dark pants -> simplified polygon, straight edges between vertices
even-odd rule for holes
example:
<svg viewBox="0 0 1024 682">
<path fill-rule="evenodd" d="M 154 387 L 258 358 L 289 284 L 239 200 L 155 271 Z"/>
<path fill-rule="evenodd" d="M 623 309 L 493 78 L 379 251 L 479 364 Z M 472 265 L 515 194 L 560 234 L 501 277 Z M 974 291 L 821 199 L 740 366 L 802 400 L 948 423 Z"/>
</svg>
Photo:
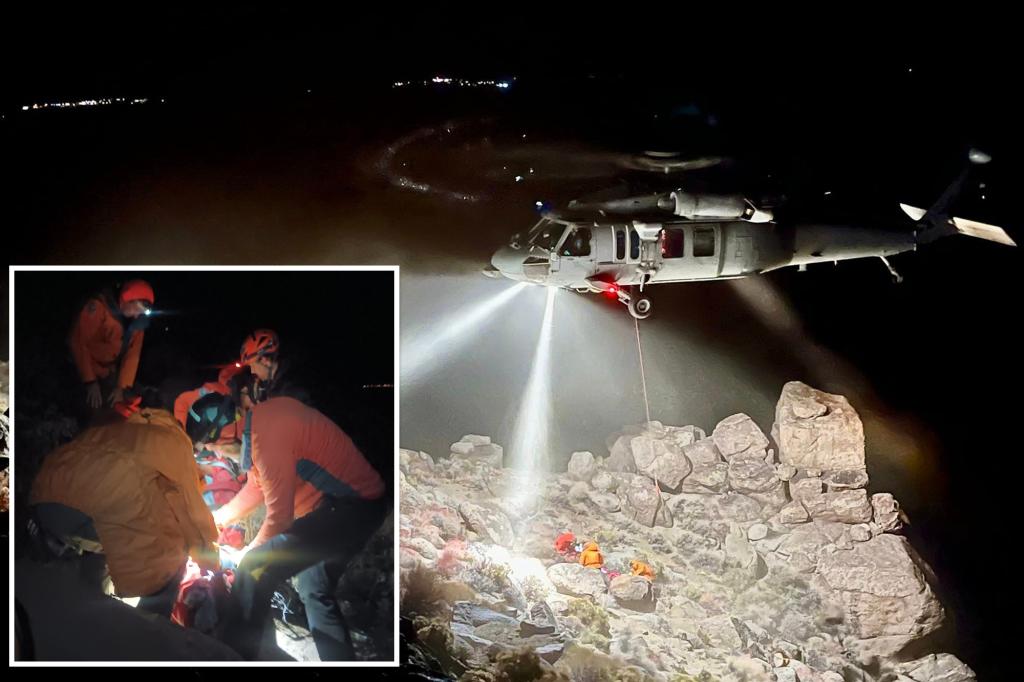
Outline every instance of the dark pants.
<svg viewBox="0 0 1024 682">
<path fill-rule="evenodd" d="M 326 498 L 316 510 L 296 520 L 290 529 L 248 553 L 237 570 L 231 593 L 232 606 L 229 626 L 225 634 L 226 642 L 247 659 L 253 660 L 257 655 L 269 614 L 273 594 L 280 584 L 293 576 L 297 577 L 297 591 L 305 606 L 307 618 L 320 658 L 325 661 L 352 660 L 354 655 L 349 634 L 335 597 L 336 580 L 329 577 L 328 564 L 346 563 L 359 552 L 382 523 L 388 509 L 384 497 L 376 500 Z"/>
<path fill-rule="evenodd" d="M 136 608 L 167 618 L 170 618 L 180 590 L 180 586 L 187 566 L 183 564 L 178 572 L 160 591 L 148 596 L 141 597 Z"/>
<path fill-rule="evenodd" d="M 30 515 L 42 534 L 39 541 L 44 560 L 61 559 L 77 563 L 79 578 L 91 589 L 102 593 L 108 576 L 106 559 L 99 544 L 99 538 L 91 518 L 78 510 L 56 503 L 40 503 L 30 508 Z M 179 571 L 167 584 L 154 594 L 140 598 L 137 608 L 169 618 L 178 595 L 180 584 L 186 568 L 184 562 Z M 89 542 L 89 550 L 76 553 L 72 548 Z"/>
</svg>

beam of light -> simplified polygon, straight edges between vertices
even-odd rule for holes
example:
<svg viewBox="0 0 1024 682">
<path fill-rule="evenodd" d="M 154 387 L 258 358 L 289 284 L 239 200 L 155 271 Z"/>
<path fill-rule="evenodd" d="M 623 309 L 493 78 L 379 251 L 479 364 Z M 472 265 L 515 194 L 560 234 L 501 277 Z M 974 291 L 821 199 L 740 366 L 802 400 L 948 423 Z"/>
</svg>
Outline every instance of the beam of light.
<svg viewBox="0 0 1024 682">
<path fill-rule="evenodd" d="M 403 335 L 401 342 L 400 371 L 403 388 L 417 384 L 441 367 L 459 348 L 478 338 L 473 332 L 488 318 L 509 302 L 526 287 L 527 283 L 517 283 L 499 293 L 453 313 L 439 320 L 432 320 L 425 326 Z"/>
<path fill-rule="evenodd" d="M 537 494 L 536 479 L 547 472 L 550 458 L 550 426 L 552 409 L 550 376 L 552 372 L 551 354 L 554 301 L 557 289 L 548 287 L 544 312 L 533 361 L 514 424 L 509 455 L 513 466 L 525 474 L 526 480 L 513 499 L 519 507 L 528 507 L 528 500 Z"/>
</svg>

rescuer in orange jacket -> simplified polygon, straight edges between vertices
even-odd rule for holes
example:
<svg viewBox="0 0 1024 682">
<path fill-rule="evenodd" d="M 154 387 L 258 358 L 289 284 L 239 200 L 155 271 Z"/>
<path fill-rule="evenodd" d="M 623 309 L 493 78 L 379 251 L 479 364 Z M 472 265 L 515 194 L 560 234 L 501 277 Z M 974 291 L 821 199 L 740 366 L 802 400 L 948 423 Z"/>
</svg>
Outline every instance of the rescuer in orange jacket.
<svg viewBox="0 0 1024 682">
<path fill-rule="evenodd" d="M 630 566 L 632 575 L 644 577 L 651 581 L 655 580 L 655 574 L 652 568 L 644 562 L 637 560 L 630 560 Z"/>
<path fill-rule="evenodd" d="M 269 397 L 269 389 L 276 379 L 281 366 L 278 354 L 280 346 L 278 336 L 272 329 L 257 329 L 246 337 L 241 347 L 239 364 L 243 367 L 247 367 L 256 379 L 250 385 L 253 390 L 253 399 L 262 400 Z"/>
<path fill-rule="evenodd" d="M 347 560 L 359 552 L 383 521 L 388 509 L 384 481 L 347 434 L 325 415 L 293 398 L 279 397 L 253 404 L 245 395 L 245 385 L 237 387 L 234 398 L 251 409 L 246 412 L 243 433 L 242 467 L 249 472 L 247 484 L 233 499 L 213 514 L 218 525 L 227 526 L 265 502 L 267 516 L 256 538 L 243 551 L 232 590 L 237 616 L 225 636 L 245 658 L 253 658 L 267 620 L 271 599 L 278 583 L 296 575 L 296 588 L 304 604 L 320 660 L 344 660 L 353 658 L 350 638 L 334 596 L 335 581 L 328 576 L 328 562 L 339 559 Z M 215 395 L 200 399 L 193 408 L 201 414 L 207 401 L 219 399 Z"/>
<path fill-rule="evenodd" d="M 603 557 L 596 542 L 590 541 L 584 545 L 583 550 L 580 555 L 580 562 L 583 567 L 601 569 L 604 563 Z"/>
<path fill-rule="evenodd" d="M 566 531 L 559 535 L 556 539 L 554 545 L 556 552 L 565 556 L 575 554 L 574 549 L 573 549 L 576 542 L 576 538 L 572 532 Z"/>
<path fill-rule="evenodd" d="M 122 401 L 124 391 L 135 383 L 144 335 L 155 298 L 152 287 L 144 280 L 132 280 L 123 284 L 116 302 L 109 293 L 98 294 L 87 301 L 75 320 L 69 340 L 70 347 L 80 378 L 86 389 L 86 405 L 94 411 L 102 407 L 105 397 L 110 405 Z"/>
<path fill-rule="evenodd" d="M 279 356 L 280 342 L 276 333 L 269 329 L 257 329 L 244 339 L 240 352 L 239 366 L 247 368 L 255 378 L 251 384 L 251 394 L 254 400 L 261 402 L 274 397 L 291 397 L 310 405 L 310 395 L 304 388 L 293 383 L 290 376 L 292 367 L 290 360 Z"/>
</svg>

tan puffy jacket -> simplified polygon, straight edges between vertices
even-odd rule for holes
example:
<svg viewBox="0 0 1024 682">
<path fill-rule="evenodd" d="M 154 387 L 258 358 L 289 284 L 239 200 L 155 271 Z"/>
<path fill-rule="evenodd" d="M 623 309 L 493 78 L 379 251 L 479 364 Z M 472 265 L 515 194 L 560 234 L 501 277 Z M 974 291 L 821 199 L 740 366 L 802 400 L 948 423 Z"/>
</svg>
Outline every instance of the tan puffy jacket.
<svg viewBox="0 0 1024 682">
<path fill-rule="evenodd" d="M 60 503 L 88 515 L 94 522 L 117 594 L 126 597 L 154 594 L 176 575 L 190 553 L 193 557 L 214 550 L 217 532 L 212 516 L 201 495 L 199 473 L 190 440 L 171 413 L 161 410 L 143 410 L 124 421 L 93 427 L 47 456 L 31 490 L 30 503 Z"/>
</svg>

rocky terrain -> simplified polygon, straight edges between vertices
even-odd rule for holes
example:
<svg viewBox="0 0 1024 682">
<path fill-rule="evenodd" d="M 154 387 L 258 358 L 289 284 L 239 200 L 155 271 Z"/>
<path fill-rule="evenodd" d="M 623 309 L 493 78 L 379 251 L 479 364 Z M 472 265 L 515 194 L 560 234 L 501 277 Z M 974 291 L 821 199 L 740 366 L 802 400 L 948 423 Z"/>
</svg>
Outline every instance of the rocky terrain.
<svg viewBox="0 0 1024 682">
<path fill-rule="evenodd" d="M 503 468 L 504 450 L 485 436 L 468 435 L 440 457 L 412 450 L 400 451 L 403 648 L 407 656 L 429 658 L 435 673 L 458 679 L 715 680 L 966 682 L 976 678 L 971 670 L 949 653 L 926 653 L 946 614 L 933 591 L 934 576 L 900 532 L 904 519 L 892 494 L 870 493 L 862 421 L 846 399 L 793 381 L 784 387 L 767 433 L 743 413 L 730 416 L 708 431 L 696 426 L 670 426 L 655 422 L 625 428 L 607 438 L 607 453 L 572 452 L 566 472 L 530 474 Z M 554 550 L 554 538 L 566 531 L 599 544 L 611 577 L 569 561 Z M 643 560 L 655 570 L 655 581 L 629 574 L 629 560 Z"/>
</svg>

